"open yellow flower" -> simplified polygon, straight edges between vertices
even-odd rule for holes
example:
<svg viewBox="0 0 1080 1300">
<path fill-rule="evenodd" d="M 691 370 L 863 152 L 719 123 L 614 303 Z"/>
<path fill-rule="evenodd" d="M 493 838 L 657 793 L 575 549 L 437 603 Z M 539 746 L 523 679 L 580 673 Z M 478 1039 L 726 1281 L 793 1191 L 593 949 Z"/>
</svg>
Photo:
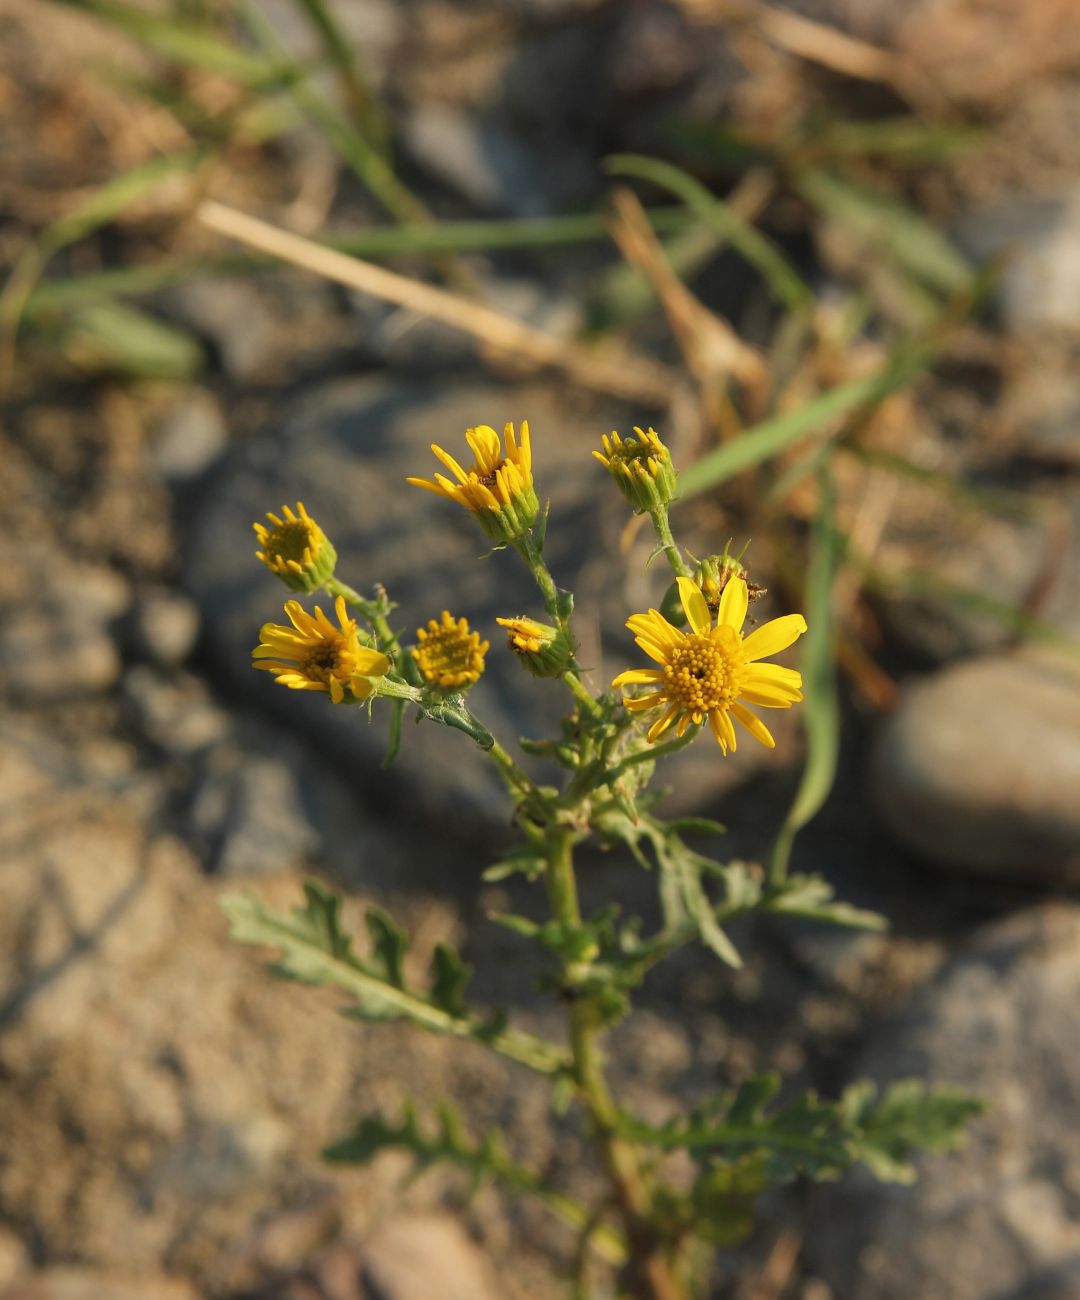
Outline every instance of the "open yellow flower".
<svg viewBox="0 0 1080 1300">
<path fill-rule="evenodd" d="M 356 620 L 347 617 L 344 598 L 339 596 L 334 604 L 339 626 L 334 626 L 318 606 L 309 614 L 297 600 L 286 601 L 284 608 L 292 626 L 267 623 L 260 630 L 260 644 L 253 652 L 253 667 L 272 672 L 279 683 L 292 689 L 327 692 L 335 704 L 343 701 L 348 690 L 356 700 L 364 700 L 374 689 L 371 678 L 384 676 L 391 663 L 385 654 L 359 644 Z"/>
<path fill-rule="evenodd" d="M 484 670 L 484 657 L 490 645 L 487 640 L 481 642 L 478 632 L 471 631 L 465 618 L 454 620 L 448 611 L 443 610 L 441 621 L 429 620 L 427 627 L 416 630 L 419 643 L 411 652 L 425 681 L 430 685 L 445 690 L 461 690 L 476 682 Z"/>
<path fill-rule="evenodd" d="M 771 733 L 742 701 L 768 708 L 786 708 L 802 699 L 800 673 L 790 668 L 758 662 L 787 648 L 807 629 L 801 613 L 774 619 L 743 637 L 742 630 L 748 607 L 747 581 L 733 576 L 723 588 L 715 627 L 702 589 L 690 579 L 679 577 L 677 586 L 691 631 L 686 632 L 673 626 L 655 609 L 631 617 L 627 623 L 641 649 L 660 666 L 655 668 L 628 670 L 613 679 L 614 688 L 639 684 L 659 687 L 654 694 L 623 700 L 627 708 L 635 712 L 663 707 L 663 714 L 653 722 L 646 736 L 653 743 L 674 723 L 678 737 L 692 724 L 700 724 L 707 716 L 714 736 L 724 753 L 737 749 L 733 717 L 756 739 L 771 749 L 776 744 Z"/>
<path fill-rule="evenodd" d="M 258 522 L 253 524 L 261 549 L 256 552 L 257 557 L 293 590 L 311 592 L 323 585 L 334 574 L 337 558 L 335 550 L 322 530 L 306 510 L 302 502 L 298 502 L 295 513 L 288 505 L 282 507 L 283 518 L 271 512 L 267 514 L 271 527 Z"/>
<path fill-rule="evenodd" d="M 483 425 L 468 429 L 465 436 L 476 462 L 466 471 L 452 455 L 433 443 L 431 450 L 458 482 L 436 472 L 434 481 L 409 476 L 406 481 L 457 503 L 473 513 L 491 538 L 499 542 L 511 542 L 527 533 L 539 514 L 539 505 L 533 484 L 531 447 L 528 421 L 522 421 L 519 442 L 516 437 L 513 422 L 504 426 L 505 454 L 498 434 L 492 427 Z"/>
</svg>

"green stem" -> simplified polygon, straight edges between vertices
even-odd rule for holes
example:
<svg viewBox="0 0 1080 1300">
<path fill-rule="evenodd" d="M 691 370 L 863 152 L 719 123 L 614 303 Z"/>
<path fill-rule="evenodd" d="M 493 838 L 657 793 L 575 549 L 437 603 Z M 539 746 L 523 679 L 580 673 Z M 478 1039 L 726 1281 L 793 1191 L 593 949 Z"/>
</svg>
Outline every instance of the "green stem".
<svg viewBox="0 0 1080 1300">
<path fill-rule="evenodd" d="M 629 754 L 604 773 L 603 783 L 608 784 L 616 780 L 632 767 L 661 758 L 678 751 L 690 744 L 699 733 L 699 727 L 692 727 L 681 737 Z"/>
<path fill-rule="evenodd" d="M 636 1148 L 618 1132 L 619 1114 L 604 1076 L 593 1014 L 587 999 L 572 996 L 569 1002 L 569 1029 L 575 1081 L 595 1126 L 603 1160 L 614 1185 L 626 1227 L 631 1254 L 639 1270 L 644 1300 L 684 1300 L 684 1292 L 676 1281 L 651 1223 L 652 1197 L 641 1170 Z M 566 928 L 575 928 L 581 925 L 581 913 L 573 862 L 574 831 L 567 826 L 555 826 L 549 831 L 547 884 L 553 915 Z"/>
<path fill-rule="evenodd" d="M 571 691 L 581 706 L 589 713 L 594 716 L 600 716 L 600 706 L 585 686 L 575 670 L 568 669 L 561 678 Z"/>
<path fill-rule="evenodd" d="M 683 559 L 671 530 L 666 506 L 661 506 L 649 512 L 660 545 L 676 577 L 693 578 L 693 571 Z"/>
<path fill-rule="evenodd" d="M 569 632 L 569 620 L 563 611 L 558 589 L 539 549 L 530 535 L 525 535 L 513 544 L 523 559 L 540 590 L 546 612 L 555 620 L 564 632 Z"/>
</svg>

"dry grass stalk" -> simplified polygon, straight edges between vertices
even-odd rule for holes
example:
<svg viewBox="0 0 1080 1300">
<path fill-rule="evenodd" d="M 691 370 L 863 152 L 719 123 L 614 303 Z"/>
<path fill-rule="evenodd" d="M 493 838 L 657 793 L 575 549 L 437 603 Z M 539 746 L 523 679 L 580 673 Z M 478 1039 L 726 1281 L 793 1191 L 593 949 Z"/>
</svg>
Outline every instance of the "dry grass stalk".
<svg viewBox="0 0 1080 1300">
<path fill-rule="evenodd" d="M 565 343 L 485 305 L 331 249 L 214 201 L 206 201 L 197 209 L 196 218 L 205 227 L 280 260 L 469 334 L 496 354 L 508 355 L 533 367 L 559 369 L 582 386 L 655 408 L 666 406 L 674 380 L 668 369 L 646 358 L 625 356 L 611 360 L 587 354 L 577 343 Z"/>
</svg>

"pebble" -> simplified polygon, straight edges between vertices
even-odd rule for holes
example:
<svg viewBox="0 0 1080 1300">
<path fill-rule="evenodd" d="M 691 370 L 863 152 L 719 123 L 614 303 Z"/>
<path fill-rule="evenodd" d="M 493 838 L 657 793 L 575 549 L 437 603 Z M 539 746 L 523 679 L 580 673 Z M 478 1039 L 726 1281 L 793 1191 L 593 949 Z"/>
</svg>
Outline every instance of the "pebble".
<svg viewBox="0 0 1080 1300">
<path fill-rule="evenodd" d="M 442 1215 L 418 1215 L 391 1219 L 364 1242 L 362 1253 L 362 1276 L 365 1295 L 372 1300 L 430 1300 L 437 1295 L 440 1300 L 496 1300 L 499 1292 L 484 1256 L 453 1219 Z"/>
<path fill-rule="evenodd" d="M 196 677 L 186 674 L 166 675 L 150 665 L 139 664 L 125 672 L 122 687 L 122 697 L 132 719 L 145 737 L 165 753 L 175 757 L 192 755 L 224 740 L 230 729 L 229 718 L 211 700 L 204 684 Z"/>
<path fill-rule="evenodd" d="M 195 647 L 199 631 L 199 614 L 197 605 L 181 592 L 163 588 L 139 594 L 132 611 L 131 630 L 133 647 L 137 654 L 162 668 L 177 668 L 186 661 Z"/>
<path fill-rule="evenodd" d="M 907 688 L 895 713 L 886 722 L 877 740 L 872 779 L 878 807 L 891 828 L 910 848 L 941 866 L 966 872 L 982 872 L 1023 883 L 1080 884 L 1080 678 L 1052 664 L 1002 656 L 969 661 L 944 670 Z"/>
<path fill-rule="evenodd" d="M 42 573 L 40 584 L 29 598 L 16 604 L 0 623 L 0 684 L 13 697 L 25 701 L 51 701 L 77 698 L 104 692 L 114 684 L 121 673 L 121 659 L 111 627 L 131 603 L 128 583 L 118 574 L 104 567 L 74 564 L 58 558 Z"/>
<path fill-rule="evenodd" d="M 959 1153 L 923 1158 L 915 1185 L 878 1184 L 863 1170 L 850 1172 L 833 1188 L 815 1188 L 804 1239 L 808 1265 L 845 1300 L 988 1300 L 1064 1300 L 1074 1298 L 1080 1230 L 1073 1208 L 1080 1188 L 1080 1132 L 1076 1125 L 1076 1081 L 1080 1076 L 1080 1041 L 1075 1032 L 1080 993 L 1080 906 L 1058 902 L 1031 909 L 984 928 L 921 993 L 900 1020 L 881 1028 L 853 1077 L 868 1076 L 880 1084 L 907 1077 L 957 1085 L 984 1098 L 987 1110 L 970 1129 L 968 1142 Z"/>
<path fill-rule="evenodd" d="M 158 474 L 170 485 L 179 486 L 196 480 L 218 459 L 228 442 L 228 430 L 224 413 L 216 397 L 207 390 L 191 386 L 186 388 L 182 398 L 158 423 L 151 443 L 151 461 Z"/>
<path fill-rule="evenodd" d="M 1076 330 L 1080 325 L 1080 187 L 1045 196 L 1027 196 L 972 212 L 962 221 L 958 233 L 960 241 L 980 260 L 1004 254 L 1006 259 L 1000 285 L 1001 308 L 1007 331 L 1044 328 Z"/>
</svg>

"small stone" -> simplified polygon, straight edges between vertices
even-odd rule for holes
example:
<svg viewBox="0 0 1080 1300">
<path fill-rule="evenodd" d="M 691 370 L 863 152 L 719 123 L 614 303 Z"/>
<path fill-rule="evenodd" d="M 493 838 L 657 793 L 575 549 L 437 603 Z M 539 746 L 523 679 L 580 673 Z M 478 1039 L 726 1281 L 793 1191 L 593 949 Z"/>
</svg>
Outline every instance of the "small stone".
<svg viewBox="0 0 1080 1300">
<path fill-rule="evenodd" d="M 199 630 L 199 609 L 191 599 L 179 592 L 162 589 L 139 595 L 133 610 L 131 622 L 132 640 L 136 652 L 161 667 L 174 668 L 185 662 L 195 647 Z"/>
<path fill-rule="evenodd" d="M 958 1153 L 921 1158 L 918 1182 L 910 1186 L 877 1183 L 864 1169 L 850 1172 L 834 1187 L 814 1190 L 805 1236 L 807 1263 L 844 1300 L 988 1300 L 1063 1300 L 1074 1297 L 1080 1234 L 1074 1208 L 1080 1188 L 1080 1132 L 1075 1123 L 1076 1078 L 1080 1077 L 1080 1042 L 1074 1030 L 1080 997 L 1080 906 L 1048 903 L 983 929 L 919 996 L 904 1016 L 881 1031 L 852 1076 L 872 1078 L 880 1087 L 904 1077 L 957 1086 L 985 1099 L 986 1111 L 968 1130 L 968 1141 Z"/>
<path fill-rule="evenodd" d="M 363 1244 L 362 1275 L 365 1295 L 372 1300 L 430 1300 L 437 1295 L 440 1300 L 495 1300 L 498 1292 L 484 1256 L 454 1220 L 442 1215 L 419 1215 L 390 1220 Z"/>
<path fill-rule="evenodd" d="M 168 484 L 179 485 L 196 480 L 217 460 L 227 445 L 228 431 L 224 414 L 217 399 L 208 390 L 187 386 L 182 397 L 158 425 L 152 443 L 151 458 L 158 473 Z"/>
<path fill-rule="evenodd" d="M 909 688 L 878 739 L 873 768 L 873 787 L 881 813 L 899 838 L 925 857 L 945 867 L 994 874 L 1023 882 L 1080 883 L 1080 679 L 1066 671 L 1018 658 L 994 657 L 957 665 Z"/>
<path fill-rule="evenodd" d="M 121 659 L 110 627 L 131 601 L 128 585 L 122 577 L 105 568 L 72 564 L 60 559 L 43 573 L 40 586 L 27 600 L 18 604 L 0 623 L 0 681 L 13 696 L 38 700 L 61 700 L 96 694 L 111 688 L 121 673 Z"/>
<path fill-rule="evenodd" d="M 542 184 L 544 172 L 519 138 L 507 132 L 499 123 L 443 104 L 425 104 L 415 108 L 405 121 L 404 140 L 415 161 L 474 204 L 488 211 L 508 212 L 521 217 L 543 215 L 551 207 Z"/>
<path fill-rule="evenodd" d="M 960 240 L 978 259 L 1007 254 L 1000 289 L 1002 310 L 1008 330 L 1042 327 L 1080 329 L 1080 188 L 1050 196 L 1023 198 L 969 214 L 958 231 Z"/>
<path fill-rule="evenodd" d="M 294 772 L 277 758 L 250 758 L 230 774 L 224 794 L 226 805 L 222 837 L 213 865 L 213 873 L 226 877 L 246 877 L 271 874 L 300 865 L 320 847 L 321 837 L 304 810 Z"/>
<path fill-rule="evenodd" d="M 124 675 L 122 695 L 140 729 L 149 740 L 168 754 L 182 756 L 194 754 L 223 740 L 229 730 L 229 721 L 226 715 L 212 703 L 201 680 L 185 674 L 167 678 L 158 670 L 147 665 L 137 665 Z"/>
</svg>

